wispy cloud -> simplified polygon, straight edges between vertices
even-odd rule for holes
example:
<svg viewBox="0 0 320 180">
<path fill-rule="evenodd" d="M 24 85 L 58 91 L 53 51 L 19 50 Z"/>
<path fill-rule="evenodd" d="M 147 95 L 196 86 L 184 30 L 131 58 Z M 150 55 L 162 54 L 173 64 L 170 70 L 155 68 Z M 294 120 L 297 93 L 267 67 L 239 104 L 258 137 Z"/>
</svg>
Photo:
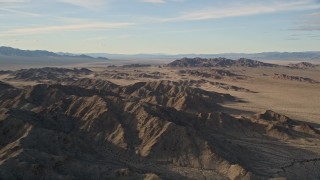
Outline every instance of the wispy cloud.
<svg viewBox="0 0 320 180">
<path fill-rule="evenodd" d="M 318 18 L 320 18 L 320 13 L 312 13 L 310 14 L 306 15 L 308 16 Z"/>
<path fill-rule="evenodd" d="M 27 16 L 28 17 L 41 17 L 42 15 L 40 14 L 28 12 L 20 10 L 13 9 L 7 8 L 1 8 L 0 6 L 0 11 L 9 13 L 21 15 L 25 17 Z M 1 5 L 1 1 L 0 3 Z"/>
<path fill-rule="evenodd" d="M 307 31 L 320 31 L 320 24 L 315 25 L 303 26 L 299 28 L 298 29 L 298 30 Z"/>
<path fill-rule="evenodd" d="M 261 14 L 280 12 L 284 11 L 303 10 L 316 9 L 320 8 L 320 4 L 318 2 L 316 5 L 315 1 L 309 0 L 301 0 L 297 1 L 290 2 L 290 1 L 275 2 L 263 1 L 265 2 L 260 4 L 254 3 L 242 5 L 236 4 L 230 5 L 223 7 L 215 7 L 209 8 L 202 10 L 192 11 L 181 15 L 176 17 L 158 19 L 163 22 L 186 21 L 217 19 L 230 17 L 247 16 Z"/>
<path fill-rule="evenodd" d="M 183 3 L 187 1 L 185 0 L 142 0 L 140 1 L 146 3 L 159 4 L 163 4 L 172 2 L 175 3 Z"/>
<path fill-rule="evenodd" d="M 1 33 L 0 37 L 13 36 L 17 36 L 33 34 L 46 33 L 61 31 L 83 31 L 94 30 L 115 29 L 126 28 L 126 27 L 134 25 L 133 23 L 111 23 L 97 22 L 93 22 L 91 23 L 86 23 L 67 25 L 48 26 L 34 27 L 30 27 L 13 29 L 5 32 L 1 32 Z"/>
<path fill-rule="evenodd" d="M 90 10 L 95 10 L 99 9 L 105 5 L 108 1 L 109 0 L 60 0 L 58 1 L 62 2 L 78 6 L 85 8 L 92 9 Z"/>
<path fill-rule="evenodd" d="M 298 27 L 292 30 L 307 31 L 320 31 L 320 13 L 316 12 L 318 13 L 315 13 L 307 14 L 303 16 L 303 20 L 298 23 Z"/>
<path fill-rule="evenodd" d="M 307 31 L 320 31 L 320 22 L 318 21 L 314 21 L 316 22 L 307 22 L 302 25 L 301 25 L 297 28 L 296 28 L 292 30 Z"/>
<path fill-rule="evenodd" d="M 109 37 L 105 36 L 99 36 L 97 37 L 93 37 L 85 39 L 85 41 L 95 41 L 104 40 L 111 39 Z"/>
<path fill-rule="evenodd" d="M 37 13 L 31 12 L 28 11 L 23 8 L 27 4 L 31 2 L 33 0 L 0 0 L 0 14 L 9 15 L 11 16 L 12 15 L 16 16 L 17 15 L 24 17 L 41 17 L 42 15 Z"/>
<path fill-rule="evenodd" d="M 167 2 L 164 0 L 142 0 L 142 2 L 151 3 L 158 4 L 162 4 Z"/>
<path fill-rule="evenodd" d="M 299 32 L 298 34 L 292 34 L 285 39 L 287 39 L 292 40 L 290 39 L 295 39 L 299 40 L 304 39 L 316 39 L 320 38 L 320 35 L 315 33 L 303 33 Z"/>
<path fill-rule="evenodd" d="M 0 4 L 12 4 L 19 3 L 23 3 L 26 1 L 24 0 L 0 0 Z"/>
</svg>

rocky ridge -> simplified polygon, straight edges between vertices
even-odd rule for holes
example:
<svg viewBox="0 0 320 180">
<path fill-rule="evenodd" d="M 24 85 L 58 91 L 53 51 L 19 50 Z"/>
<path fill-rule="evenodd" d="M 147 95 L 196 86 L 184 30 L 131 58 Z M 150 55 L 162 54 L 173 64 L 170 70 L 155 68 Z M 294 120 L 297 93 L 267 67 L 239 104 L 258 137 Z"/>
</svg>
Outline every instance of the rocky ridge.
<svg viewBox="0 0 320 180">
<path fill-rule="evenodd" d="M 182 76 L 187 76 L 185 75 L 191 76 L 205 78 L 224 79 L 222 78 L 239 79 L 243 79 L 247 78 L 245 76 L 234 73 L 228 70 L 216 69 L 204 70 L 206 69 L 187 69 L 185 70 L 179 70 L 178 73 Z"/>
<path fill-rule="evenodd" d="M 77 68 L 72 69 L 62 68 L 47 67 L 43 68 L 39 68 L 23 69 L 15 71 L 10 71 L 9 75 L 13 77 L 8 79 L 15 80 L 31 81 L 35 81 L 39 82 L 44 81 L 58 81 L 58 82 L 62 81 L 71 80 L 71 81 L 76 79 L 81 75 L 89 75 L 93 73 L 92 71 L 86 68 L 77 69 Z"/>
<path fill-rule="evenodd" d="M 194 179 L 215 177 L 219 179 L 251 179 L 275 177 L 302 178 L 320 176 L 319 171 L 313 171 L 310 166 L 316 168 L 320 167 L 319 154 L 297 147 L 288 147 L 285 142 L 294 141 L 300 138 L 305 138 L 310 140 L 319 139 L 320 133 L 310 125 L 293 120 L 270 110 L 251 117 L 242 117 L 236 118 L 225 113 L 221 102 L 236 100 L 232 96 L 182 85 L 189 82 L 157 81 L 141 82 L 126 86 L 120 86 L 104 80 L 81 79 L 64 85 L 58 84 L 40 84 L 22 89 L 12 88 L 0 92 L 0 176 L 6 179 L 26 178 L 30 179 L 37 178 L 69 179 L 86 178 L 102 179 L 107 178 L 128 178 L 141 179 L 149 177 L 168 179 Z"/>
<path fill-rule="evenodd" d="M 314 83 L 319 83 L 319 82 L 313 79 L 305 77 L 295 76 L 284 74 L 279 74 L 275 73 L 274 76 L 275 79 L 288 80 L 292 81 L 296 81 L 309 83 L 316 84 Z"/>
<path fill-rule="evenodd" d="M 225 58 L 215 58 L 211 59 L 199 58 L 181 58 L 183 59 L 179 59 L 172 62 L 167 65 L 169 67 L 230 67 L 234 66 L 239 67 L 239 66 L 244 67 L 274 67 L 278 66 L 278 65 L 267 63 L 262 62 L 254 60 L 243 58 L 241 58 L 237 60 L 233 60 Z"/>
<path fill-rule="evenodd" d="M 298 69 L 303 69 L 314 68 L 318 66 L 318 65 L 313 64 L 308 62 L 301 62 L 299 63 L 293 64 L 289 64 L 288 67 Z"/>
</svg>

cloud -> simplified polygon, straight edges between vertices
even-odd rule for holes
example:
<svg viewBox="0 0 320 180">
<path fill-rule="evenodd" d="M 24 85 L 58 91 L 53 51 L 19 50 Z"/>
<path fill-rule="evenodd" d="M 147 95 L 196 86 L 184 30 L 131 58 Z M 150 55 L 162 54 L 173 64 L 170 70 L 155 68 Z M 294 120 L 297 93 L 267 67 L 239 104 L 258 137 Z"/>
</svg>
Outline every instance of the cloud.
<svg viewBox="0 0 320 180">
<path fill-rule="evenodd" d="M 92 41 L 105 40 L 109 39 L 109 37 L 103 36 L 99 36 L 97 37 L 93 37 L 85 39 L 85 41 Z"/>
<path fill-rule="evenodd" d="M 158 4 L 162 4 L 167 2 L 163 0 L 142 0 L 142 2 L 151 3 Z"/>
<path fill-rule="evenodd" d="M 66 3 L 82 7 L 87 8 L 92 10 L 96 10 L 99 9 L 105 5 L 108 1 L 109 0 L 60 0 L 60 2 Z"/>
<path fill-rule="evenodd" d="M 46 33 L 61 31 L 80 31 L 97 30 L 112 29 L 116 29 L 125 28 L 129 26 L 134 25 L 133 23 L 113 23 L 97 22 L 94 22 L 90 23 L 86 23 L 67 25 L 48 26 L 34 27 L 18 28 L 10 30 L 11 31 L 2 32 L 0 36 L 4 37 L 11 36 L 17 36 L 33 34 Z"/>
<path fill-rule="evenodd" d="M 24 0 L 0 0 L 0 4 L 12 4 L 19 3 L 23 3 L 26 1 Z"/>
<path fill-rule="evenodd" d="M 251 3 L 243 5 L 244 4 L 235 4 L 222 7 L 217 7 L 209 8 L 201 10 L 193 11 L 186 13 L 176 17 L 158 19 L 163 22 L 187 21 L 201 20 L 216 19 L 231 17 L 246 16 L 261 14 L 280 12 L 284 11 L 303 10 L 315 9 L 320 8 L 320 4 L 314 1 L 310 0 L 297 1 L 289 2 L 288 1 L 276 2 L 271 1 L 271 2 L 256 4 Z"/>
<path fill-rule="evenodd" d="M 302 39 L 299 38 L 285 38 L 285 40 L 290 41 L 297 41 Z"/>
<path fill-rule="evenodd" d="M 320 18 L 320 13 L 312 13 L 310 14 L 306 15 L 308 16 L 318 18 Z"/>
<path fill-rule="evenodd" d="M 171 2 L 176 3 L 183 3 L 187 1 L 185 0 L 142 0 L 140 1 L 146 3 L 159 4 L 163 4 Z"/>
<path fill-rule="evenodd" d="M 24 7 L 32 2 L 32 0 L 0 0 L 0 14 L 11 15 L 18 15 L 22 17 L 43 17 L 43 15 L 38 13 L 29 12 L 25 10 L 24 11 Z"/>
<path fill-rule="evenodd" d="M 314 21 L 316 22 L 303 23 L 305 24 L 301 25 L 297 28 L 296 28 L 292 30 L 307 31 L 320 31 L 320 22 L 318 22 Z"/>
<path fill-rule="evenodd" d="M 15 14 L 21 15 L 25 17 L 27 16 L 30 17 L 41 17 L 42 15 L 40 14 L 28 12 L 23 11 L 19 10 L 12 9 L 8 8 L 0 8 L 0 12 L 2 11 Z M 1 1 L 0 3 L 1 5 Z"/>
<path fill-rule="evenodd" d="M 303 20 L 298 23 L 297 28 L 296 28 L 292 30 L 307 31 L 320 31 L 320 13 L 316 12 L 318 13 L 314 13 L 308 14 L 303 16 Z"/>
</svg>

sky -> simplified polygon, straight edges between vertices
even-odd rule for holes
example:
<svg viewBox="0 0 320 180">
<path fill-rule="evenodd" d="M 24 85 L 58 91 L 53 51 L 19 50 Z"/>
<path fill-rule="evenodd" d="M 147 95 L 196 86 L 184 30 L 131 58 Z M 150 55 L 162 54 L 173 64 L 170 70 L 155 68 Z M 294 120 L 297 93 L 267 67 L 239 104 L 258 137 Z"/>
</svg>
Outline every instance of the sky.
<svg viewBox="0 0 320 180">
<path fill-rule="evenodd" d="M 146 53 L 185 54 L 192 53 L 203 54 L 226 53 L 248 53 L 277 51 L 281 52 L 304 51 L 320 51 L 320 0 L 225 0 L 221 1 L 215 0 L 0 0 L 0 46 L 9 46 L 17 48 L 34 50 L 38 49 L 59 52 L 82 53 L 102 53 L 133 54 Z"/>
</svg>

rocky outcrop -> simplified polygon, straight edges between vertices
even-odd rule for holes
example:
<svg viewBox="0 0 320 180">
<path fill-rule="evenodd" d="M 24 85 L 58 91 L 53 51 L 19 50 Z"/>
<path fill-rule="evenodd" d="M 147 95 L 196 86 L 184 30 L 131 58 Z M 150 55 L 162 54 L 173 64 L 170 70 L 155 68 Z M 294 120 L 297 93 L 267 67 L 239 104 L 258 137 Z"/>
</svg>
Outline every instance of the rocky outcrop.
<svg viewBox="0 0 320 180">
<path fill-rule="evenodd" d="M 317 67 L 318 65 L 313 64 L 308 62 L 302 62 L 294 64 L 289 64 L 288 67 L 296 69 L 308 69 Z"/>
<path fill-rule="evenodd" d="M 1 81 L 0 82 L 0 92 L 8 89 L 13 89 L 14 87 L 9 84 L 5 83 Z"/>
<path fill-rule="evenodd" d="M 244 67 L 274 67 L 278 66 L 278 65 L 267 63 L 262 62 L 254 60 L 243 58 L 237 59 L 239 60 L 234 60 L 223 58 L 206 59 L 200 58 L 184 58 L 182 59 L 176 60 L 172 62 L 167 65 L 169 67 L 230 67 L 234 66 L 239 67 L 239 66 Z"/>
<path fill-rule="evenodd" d="M 274 78 L 277 79 L 285 80 L 294 81 L 303 82 L 315 84 L 313 83 L 319 83 L 319 82 L 313 79 L 304 77 L 296 76 L 289 75 L 285 74 L 274 74 Z"/>
<path fill-rule="evenodd" d="M 15 71 L 10 74 L 14 77 L 12 79 L 16 80 L 31 81 L 40 81 L 45 80 L 58 81 L 70 79 L 68 80 L 74 80 L 76 79 L 78 75 L 88 75 L 93 73 L 92 71 L 86 68 L 77 69 L 77 68 L 72 69 L 58 68 L 47 67 L 47 68 L 24 69 Z"/>
<path fill-rule="evenodd" d="M 317 131 L 309 125 L 305 126 L 287 117 L 271 111 L 249 118 L 235 118 L 225 113 L 221 103 L 234 100 L 232 96 L 181 85 L 188 82 L 157 81 L 136 83 L 128 86 L 117 86 L 107 81 L 82 79 L 70 85 L 50 84 L 41 84 L 21 89 L 4 90 L 0 95 L 0 176 L 5 179 L 17 179 L 22 178 L 33 179 L 46 178 L 59 179 L 72 178 L 98 179 L 131 178 L 135 179 L 152 178 L 175 179 L 207 178 L 214 177 L 221 179 L 251 179 L 275 177 L 293 177 L 291 172 L 285 170 L 302 166 L 299 162 L 305 162 L 307 168 L 310 162 L 314 163 L 314 167 L 319 167 L 319 161 L 306 161 L 314 159 L 318 155 L 304 149 L 290 147 L 283 143 L 285 134 L 288 139 L 301 138 L 306 138 L 310 141 L 319 138 Z M 307 176 L 318 177 L 320 172 L 302 169 L 295 177 L 300 178 Z"/>
<path fill-rule="evenodd" d="M 178 73 L 182 76 L 187 76 L 185 75 L 191 76 L 205 78 L 224 79 L 222 78 L 239 79 L 245 79 L 246 77 L 232 72 L 228 70 L 216 69 L 205 70 L 201 69 L 196 69 L 198 70 L 192 69 L 187 69 L 185 70 L 179 70 Z"/>
<path fill-rule="evenodd" d="M 107 81 L 99 79 L 82 78 L 80 79 L 66 84 L 70 85 L 84 88 L 88 89 L 105 90 L 111 90 L 115 88 L 119 87 L 119 85 L 117 85 L 109 81 Z"/>
</svg>

